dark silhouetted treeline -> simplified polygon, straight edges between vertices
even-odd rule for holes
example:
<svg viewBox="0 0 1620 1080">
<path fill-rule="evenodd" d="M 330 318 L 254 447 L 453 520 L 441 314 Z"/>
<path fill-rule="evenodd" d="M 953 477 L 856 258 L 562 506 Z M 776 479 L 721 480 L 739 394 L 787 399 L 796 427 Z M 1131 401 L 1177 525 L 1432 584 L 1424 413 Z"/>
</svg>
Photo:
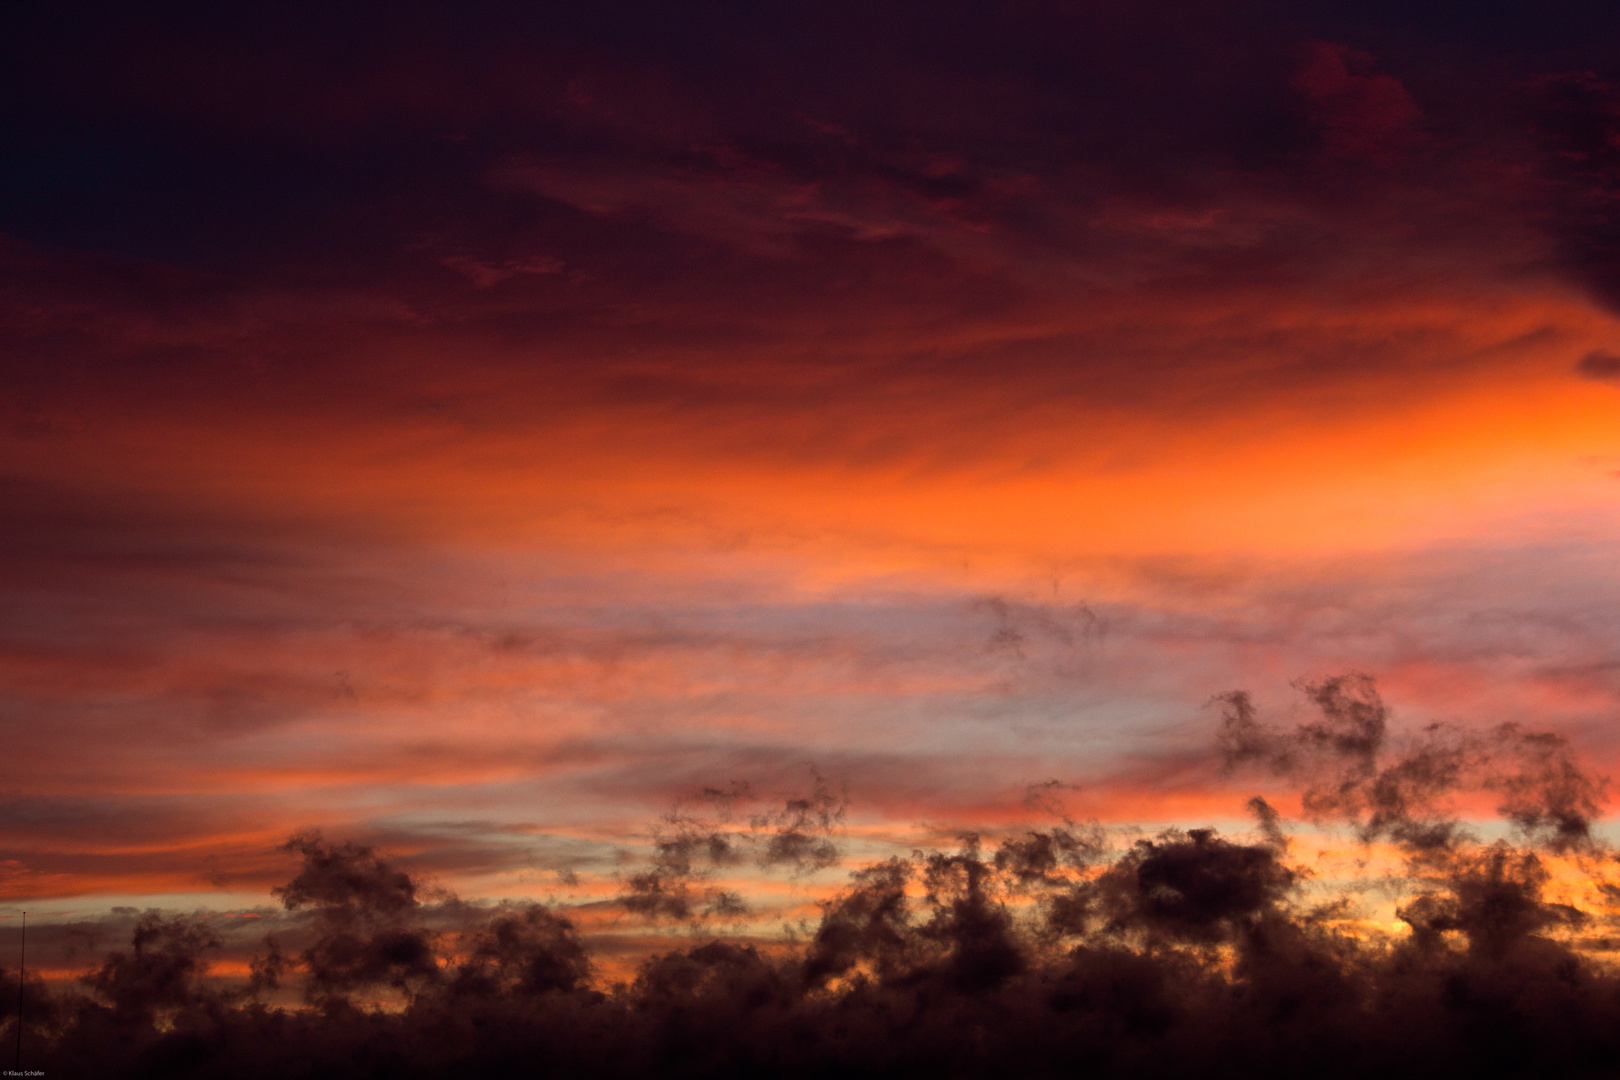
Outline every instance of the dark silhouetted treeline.
<svg viewBox="0 0 1620 1080">
<path fill-rule="evenodd" d="M 1391 844 L 1404 860 L 1403 933 L 1378 935 L 1351 917 L 1357 899 L 1313 889 L 1272 806 L 1252 800 L 1259 827 L 1246 842 L 1204 830 L 1170 831 L 1118 847 L 1102 830 L 1066 823 L 986 845 L 969 836 L 953 851 L 919 852 L 856 870 L 804 940 L 769 951 L 719 938 L 645 959 L 631 982 L 604 988 L 575 925 L 544 905 L 465 906 L 456 930 L 430 929 L 417 883 L 368 848 L 305 835 L 292 840 L 303 867 L 276 895 L 308 920 L 308 947 L 289 951 L 268 940 L 245 985 L 222 989 L 203 977 L 216 937 L 199 921 L 151 914 L 71 992 L 50 993 L 32 977 L 25 989 L 25 1065 L 53 1077 L 955 1077 L 1610 1077 L 1620 1071 L 1620 978 L 1604 958 L 1612 853 L 1589 833 L 1604 792 L 1559 739 L 1506 727 L 1482 734 L 1437 727 L 1397 740 L 1369 680 L 1349 676 L 1307 686 L 1315 718 L 1289 732 L 1266 727 L 1243 695 L 1227 696 L 1219 746 L 1231 768 L 1258 767 L 1298 781 L 1310 815 L 1349 823 L 1363 841 Z M 691 919 L 722 902 L 690 883 L 704 859 L 735 858 L 730 839 L 671 817 L 648 869 L 627 881 L 626 911 Z M 841 804 L 820 785 L 814 798 L 791 802 L 758 843 L 758 859 L 828 866 Z M 1450 794 L 1493 791 L 1514 838 L 1486 842 L 1443 813 Z M 1595 901 L 1586 909 L 1549 899 L 1550 867 L 1578 867 Z M 0 994 L 15 1003 L 18 983 L 11 972 Z M 294 991 L 302 1004 L 272 1004 Z"/>
</svg>

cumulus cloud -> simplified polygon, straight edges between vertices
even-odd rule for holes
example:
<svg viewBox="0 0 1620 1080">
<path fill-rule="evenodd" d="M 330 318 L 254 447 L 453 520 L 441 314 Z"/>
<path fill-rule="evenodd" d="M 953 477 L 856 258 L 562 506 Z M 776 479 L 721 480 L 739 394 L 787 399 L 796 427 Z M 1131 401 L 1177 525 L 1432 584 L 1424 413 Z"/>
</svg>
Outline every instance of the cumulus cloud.
<svg viewBox="0 0 1620 1080">
<path fill-rule="evenodd" d="M 1435 723 L 1398 740 L 1391 730 L 1389 712 L 1370 677 L 1352 674 L 1304 684 L 1303 689 L 1319 712 L 1318 719 L 1282 733 L 1259 722 L 1251 700 L 1242 692 L 1225 696 L 1218 744 L 1228 769 L 1254 762 L 1303 784 L 1301 801 L 1304 812 L 1319 819 L 1350 821 L 1363 841 L 1390 840 L 1415 853 L 1443 852 L 1465 839 L 1448 799 L 1467 790 L 1498 795 L 1499 813 L 1531 841 L 1561 852 L 1592 845 L 1591 827 L 1603 804 L 1607 780 L 1580 766 L 1569 743 L 1557 734 L 1527 732 L 1509 723 L 1486 733 Z"/>
<path fill-rule="evenodd" d="M 565 912 L 544 905 L 436 900 L 439 930 L 431 930 L 420 884 L 370 847 L 303 834 L 288 844 L 302 865 L 279 893 L 292 927 L 312 944 L 294 957 L 267 939 L 244 986 L 203 980 L 219 938 L 204 919 L 150 912 L 133 924 L 130 947 L 113 949 L 75 990 L 26 984 L 27 1065 L 58 1075 L 144 1075 L 183 1067 L 198 1075 L 365 1074 L 407 1067 L 422 1076 L 488 1074 L 538 1060 L 593 1075 L 892 1074 L 923 1068 L 967 1076 L 1041 1073 L 1084 1059 L 1096 1075 L 1297 1075 L 1303 1061 L 1324 1075 L 1424 1075 L 1443 1064 L 1483 1075 L 1583 1075 L 1614 1052 L 1616 977 L 1588 930 L 1614 921 L 1613 887 L 1594 888 L 1580 904 L 1555 885 L 1551 859 L 1605 887 L 1611 851 L 1529 821 L 1524 843 L 1472 841 L 1455 828 L 1443 853 L 1392 827 L 1369 832 L 1367 789 L 1410 786 L 1423 747 L 1395 749 L 1387 713 L 1370 681 L 1350 675 L 1304 686 L 1315 718 L 1287 732 L 1265 725 L 1242 696 L 1228 696 L 1218 743 L 1232 760 L 1295 770 L 1312 791 L 1331 781 L 1336 800 L 1316 808 L 1343 816 L 1370 845 L 1387 834 L 1413 854 L 1393 933 L 1356 917 L 1362 898 L 1316 884 L 1310 864 L 1292 861 L 1276 810 L 1255 798 L 1259 840 L 1197 828 L 1133 837 L 1070 824 L 1010 836 L 992 847 L 968 834 L 953 848 L 921 850 L 856 869 L 799 943 L 715 938 L 646 956 L 629 979 L 604 985 L 578 928 Z M 1507 777 L 1511 818 L 1588 798 L 1578 765 L 1548 736 L 1496 731 L 1470 743 L 1488 777 Z M 667 819 L 652 861 L 659 868 L 702 847 L 712 862 L 734 859 L 727 837 Z M 789 830 L 839 804 L 814 794 L 767 816 Z M 708 793 L 720 824 L 751 792 L 737 785 Z M 300 984 L 311 1004 L 265 1003 L 279 987 Z"/>
<path fill-rule="evenodd" d="M 741 807 L 758 801 L 747 784 L 736 784 L 727 789 L 706 788 L 701 799 L 714 812 L 707 815 L 680 808 L 665 815 L 653 831 L 651 864 L 630 876 L 619 900 L 629 912 L 651 918 L 696 923 L 715 918 L 737 918 L 747 913 L 745 902 L 736 892 L 707 883 L 716 871 L 752 860 L 760 869 L 785 868 L 798 877 L 835 866 L 841 858 L 837 840 L 846 816 L 847 790 L 838 791 L 813 768 L 811 793 L 786 797 L 780 810 L 764 809 L 748 813 L 745 826 L 736 816 Z"/>
</svg>

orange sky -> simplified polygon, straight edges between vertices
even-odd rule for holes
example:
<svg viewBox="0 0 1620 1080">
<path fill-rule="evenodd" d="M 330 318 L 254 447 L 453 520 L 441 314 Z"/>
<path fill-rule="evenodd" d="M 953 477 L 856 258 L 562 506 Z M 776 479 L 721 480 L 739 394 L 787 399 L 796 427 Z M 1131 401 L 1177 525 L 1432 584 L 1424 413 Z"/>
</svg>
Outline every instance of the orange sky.
<svg viewBox="0 0 1620 1080">
<path fill-rule="evenodd" d="M 262 903 L 289 864 L 275 846 L 302 827 L 379 843 L 448 885 L 482 895 L 577 886 L 601 894 L 632 864 L 650 819 L 709 784 L 798 791 L 812 767 L 848 786 L 852 829 L 891 842 L 1027 818 L 1028 785 L 1062 780 L 1072 812 L 1116 823 L 1241 822 L 1249 780 L 1221 775 L 1210 753 L 1212 695 L 1243 687 L 1283 721 L 1299 713 L 1292 681 L 1354 670 L 1374 675 L 1400 723 L 1520 724 L 1562 731 L 1604 768 L 1620 760 L 1615 731 L 1620 332 L 1602 201 L 1620 167 L 1559 123 L 1614 124 L 1616 92 L 1527 53 L 1509 73 L 1489 47 L 1441 79 L 1412 40 L 1380 52 L 1342 27 L 1288 27 L 1251 39 L 1224 22 L 1205 44 L 1177 34 L 1185 64 L 1097 75 L 1131 91 L 1120 128 L 1098 111 L 1095 87 L 982 56 L 959 72 L 897 40 L 874 45 L 891 63 L 853 98 L 807 59 L 751 104 L 716 68 L 628 45 L 568 61 L 503 52 L 486 75 L 454 56 L 406 86 L 365 61 L 341 87 L 300 87 L 281 116 L 263 114 L 226 64 L 113 67 L 47 106 L 118 164 L 81 191 L 48 143 L 23 135 L 30 197 L 0 204 L 0 334 L 9 341 L 0 681 L 8 742 L 0 793 L 13 823 L 0 854 L 0 904 Z M 1539 87 L 1564 88 L 1546 113 L 1513 111 Z M 177 211 L 159 173 L 195 200 L 196 222 Z"/>
</svg>

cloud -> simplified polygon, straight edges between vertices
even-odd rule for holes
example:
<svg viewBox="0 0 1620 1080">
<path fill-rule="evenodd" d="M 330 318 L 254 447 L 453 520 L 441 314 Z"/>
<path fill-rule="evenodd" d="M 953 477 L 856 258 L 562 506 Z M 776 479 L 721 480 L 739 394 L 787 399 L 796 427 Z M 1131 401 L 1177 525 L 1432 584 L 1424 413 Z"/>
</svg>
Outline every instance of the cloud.
<svg viewBox="0 0 1620 1080">
<path fill-rule="evenodd" d="M 653 851 L 649 866 L 630 875 L 619 900 L 629 912 L 654 920 L 665 919 L 696 924 L 715 918 L 736 920 L 747 914 L 746 904 L 738 893 L 708 883 L 716 872 L 751 860 L 764 870 L 785 867 L 797 878 L 838 865 L 841 856 L 836 839 L 844 822 L 848 799 L 847 787 L 840 793 L 813 768 L 811 794 L 787 796 L 781 809 L 749 812 L 745 828 L 732 818 L 740 806 L 757 800 L 747 784 L 735 784 L 729 789 L 705 788 L 703 800 L 711 805 L 715 813 L 705 815 L 678 808 L 663 817 L 652 833 Z"/>
<path fill-rule="evenodd" d="M 1576 369 L 1584 377 L 1597 380 L 1612 380 L 1620 377 L 1620 356 L 1605 351 L 1592 351 L 1583 356 Z"/>
<path fill-rule="evenodd" d="M 1461 840 L 1442 858 L 1409 863 L 1397 882 L 1326 883 L 1308 862 L 1290 862 L 1275 816 L 1262 813 L 1261 843 L 1204 829 L 1080 836 L 1069 826 L 1010 838 L 991 852 L 977 836 L 855 869 L 798 942 L 719 937 L 656 948 L 622 982 L 601 982 L 596 950 L 565 911 L 536 904 L 470 904 L 443 894 L 426 904 L 420 884 L 370 847 L 303 834 L 287 845 L 302 865 L 279 894 L 289 909 L 234 983 L 204 977 L 222 941 L 210 918 L 145 913 L 126 926 L 131 946 L 111 950 L 78 984 L 28 984 L 24 1064 L 54 1073 L 115 1075 L 185 1061 L 193 1071 L 349 1073 L 411 1065 L 423 1076 L 485 1074 L 541 1059 L 595 1075 L 723 1074 L 767 1068 L 776 1073 L 942 1068 L 970 1077 L 1065 1068 L 1079 1052 L 1098 1076 L 1173 1075 L 1188 1063 L 1256 1076 L 1296 1075 L 1302 1061 L 1416 1076 L 1443 1062 L 1494 1075 L 1572 1075 L 1611 1051 L 1616 986 L 1604 943 L 1582 935 L 1614 919 L 1606 848 L 1579 853 Z M 1349 676 L 1305 688 L 1319 718 L 1280 738 L 1292 752 L 1360 764 L 1378 759 L 1390 734 L 1372 688 Z M 1360 906 L 1393 883 L 1405 892 L 1389 926 L 1365 918 Z M 746 800 L 746 788 L 711 793 L 719 813 Z M 280 940 L 300 934 L 309 947 L 290 955 Z M 286 996 L 301 986 L 309 1004 Z"/>
<path fill-rule="evenodd" d="M 1314 119 L 1321 125 L 1326 153 L 1334 157 L 1364 160 L 1388 166 L 1421 139 L 1421 111 L 1398 79 L 1372 70 L 1372 55 L 1327 43 L 1314 43 L 1293 83 L 1309 100 Z"/>
<path fill-rule="evenodd" d="M 197 981 L 206 970 L 205 953 L 220 946 L 220 938 L 208 926 L 180 917 L 167 919 L 153 912 L 141 918 L 132 935 L 130 952 L 111 952 L 100 968 L 85 979 L 89 986 L 110 1004 L 115 1015 L 127 1022 L 152 1024 L 159 1011 L 195 1005 L 207 997 Z"/>
<path fill-rule="evenodd" d="M 1592 843 L 1592 824 L 1601 809 L 1606 781 L 1579 766 L 1567 741 L 1551 733 L 1528 733 L 1509 723 L 1483 735 L 1432 723 L 1397 749 L 1388 726 L 1389 714 L 1370 677 L 1358 675 L 1336 677 L 1303 686 L 1322 717 L 1283 735 L 1261 724 L 1246 694 L 1227 694 L 1218 745 L 1228 768 L 1255 763 L 1303 782 L 1302 809 L 1318 819 L 1350 820 L 1364 841 L 1387 839 L 1419 855 L 1447 852 L 1463 840 L 1458 821 L 1447 811 L 1447 798 L 1468 789 L 1503 793 L 1498 812 L 1530 839 L 1557 851 L 1585 848 Z"/>
<path fill-rule="evenodd" d="M 1620 176 L 1620 152 L 1616 151 L 1615 134 L 1620 128 L 1620 92 L 1613 84 L 1588 71 L 1566 71 L 1533 79 L 1536 95 L 1536 134 L 1551 153 L 1544 163 L 1556 226 L 1568 263 L 1601 302 L 1613 307 L 1617 301 L 1617 284 L 1613 272 L 1617 240 L 1613 203 Z"/>
</svg>

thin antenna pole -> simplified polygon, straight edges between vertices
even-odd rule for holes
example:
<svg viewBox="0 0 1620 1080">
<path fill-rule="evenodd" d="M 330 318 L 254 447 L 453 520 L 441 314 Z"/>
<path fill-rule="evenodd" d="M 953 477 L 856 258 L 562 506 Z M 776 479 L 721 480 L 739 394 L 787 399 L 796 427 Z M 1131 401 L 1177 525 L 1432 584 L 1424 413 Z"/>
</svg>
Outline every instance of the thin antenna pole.
<svg viewBox="0 0 1620 1080">
<path fill-rule="evenodd" d="M 19 982 L 16 1045 L 16 1057 L 15 1070 L 21 1072 L 21 1060 L 23 1017 L 23 997 L 26 968 L 26 910 L 22 914 L 22 934 L 19 952 Z"/>
</svg>

